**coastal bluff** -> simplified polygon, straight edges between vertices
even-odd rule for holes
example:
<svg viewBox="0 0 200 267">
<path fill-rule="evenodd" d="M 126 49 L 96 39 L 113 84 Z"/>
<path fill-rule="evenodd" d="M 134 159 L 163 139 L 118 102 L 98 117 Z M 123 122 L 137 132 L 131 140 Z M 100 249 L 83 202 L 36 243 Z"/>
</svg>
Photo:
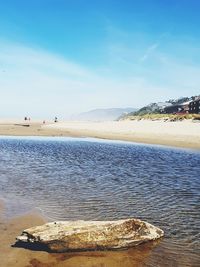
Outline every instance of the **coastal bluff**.
<svg viewBox="0 0 200 267">
<path fill-rule="evenodd" d="M 40 226 L 32 227 L 23 231 L 21 235 L 16 238 L 17 242 L 23 244 L 23 246 L 27 246 L 32 245 L 42 247 L 50 252 L 84 251 L 89 250 L 109 250 L 122 249 L 136 246 L 142 243 L 160 238 L 164 235 L 164 232 L 160 229 L 146 222 L 136 219 L 124 219 L 126 220 L 108 221 L 65 221 L 51 222 Z"/>
</svg>

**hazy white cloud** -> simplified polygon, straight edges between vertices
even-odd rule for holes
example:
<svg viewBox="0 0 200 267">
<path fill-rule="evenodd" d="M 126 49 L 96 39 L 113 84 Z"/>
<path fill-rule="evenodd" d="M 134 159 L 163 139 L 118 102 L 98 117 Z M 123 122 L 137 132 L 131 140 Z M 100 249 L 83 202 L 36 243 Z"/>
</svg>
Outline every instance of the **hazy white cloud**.
<svg viewBox="0 0 200 267">
<path fill-rule="evenodd" d="M 148 62 L 150 65 L 136 63 L 132 64 L 132 58 L 129 53 L 132 55 L 131 48 L 120 46 L 120 54 L 125 53 L 124 61 L 118 61 L 118 64 L 111 65 L 105 62 L 105 68 L 97 69 L 91 69 L 82 65 L 68 60 L 60 56 L 39 49 L 31 48 L 18 44 L 4 43 L 0 44 L 0 113 L 2 117 L 21 117 L 25 115 L 40 118 L 49 118 L 56 115 L 65 118 L 70 114 L 89 110 L 94 108 L 119 107 L 139 107 L 152 102 L 165 100 L 169 98 L 195 94 L 198 90 L 198 86 L 200 82 L 200 67 L 181 63 L 166 54 L 157 53 L 158 42 L 149 47 L 143 56 L 149 57 Z M 157 67 L 151 68 L 151 61 L 149 56 L 153 52 L 157 62 Z M 140 72 L 136 69 L 140 67 Z"/>
<path fill-rule="evenodd" d="M 159 44 L 160 43 L 154 43 L 154 44 L 148 47 L 143 55 L 140 59 L 141 62 L 143 62 L 149 58 L 153 52 L 154 51 L 158 48 Z"/>
<path fill-rule="evenodd" d="M 25 46 L 6 43 L 7 44 L 0 45 L 0 55 L 1 63 L 0 67 L 12 67 L 19 70 L 27 69 L 27 68 L 35 70 L 43 70 L 46 72 L 50 72 L 52 71 L 64 75 L 80 77 L 90 75 L 89 71 L 85 68 L 83 68 L 79 65 L 64 59 L 58 55 L 51 54 L 43 50 L 30 48 Z"/>
</svg>

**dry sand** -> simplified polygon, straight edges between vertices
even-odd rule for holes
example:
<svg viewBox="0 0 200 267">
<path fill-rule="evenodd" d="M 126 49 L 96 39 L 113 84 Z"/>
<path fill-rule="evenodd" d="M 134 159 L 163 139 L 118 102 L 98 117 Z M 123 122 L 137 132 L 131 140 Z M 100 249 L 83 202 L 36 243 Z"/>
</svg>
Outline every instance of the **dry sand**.
<svg viewBox="0 0 200 267">
<path fill-rule="evenodd" d="M 153 121 L 144 120 L 140 121 L 122 121 L 116 122 L 112 121 L 108 122 L 70 122 L 47 123 L 44 125 L 39 122 L 24 123 L 19 121 L 18 122 L 14 121 L 10 122 L 6 121 L 0 121 L 0 135 L 7 135 L 36 136 L 57 136 L 88 137 L 93 137 L 107 139 L 131 141 L 143 143 L 155 144 L 189 148 L 200 149 L 200 122 L 193 122 L 189 120 L 179 122 L 175 122 Z"/>
</svg>

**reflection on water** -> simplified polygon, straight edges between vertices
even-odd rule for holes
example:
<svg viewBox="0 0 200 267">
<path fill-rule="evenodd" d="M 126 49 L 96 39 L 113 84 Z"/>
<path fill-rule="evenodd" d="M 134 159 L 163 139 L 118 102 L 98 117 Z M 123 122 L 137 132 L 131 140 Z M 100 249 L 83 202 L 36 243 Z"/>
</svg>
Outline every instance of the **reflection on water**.
<svg viewBox="0 0 200 267">
<path fill-rule="evenodd" d="M 76 266 L 81 267 L 79 266 L 96 267 L 126 267 L 145 266 L 144 264 L 152 252 L 152 249 L 156 246 L 158 242 L 151 242 L 147 244 L 143 244 L 134 248 L 128 250 L 116 251 L 108 251 L 104 252 L 100 251 L 95 252 L 73 253 L 57 254 L 56 257 L 59 262 L 62 262 L 63 267 L 64 266 Z"/>
<path fill-rule="evenodd" d="M 134 266 L 134 259 L 137 263 L 141 262 L 142 266 L 200 266 L 200 153 L 187 150 L 138 145 L 120 142 L 106 142 L 92 141 L 85 139 L 25 139 L 14 139 L 0 138 L 0 195 L 5 199 L 8 206 L 8 215 L 22 212 L 33 207 L 37 207 L 51 220 L 74 220 L 78 219 L 93 220 L 106 220 L 133 217 L 142 219 L 161 227 L 165 232 L 165 237 L 154 249 L 149 249 L 147 245 L 123 252 L 115 252 L 114 257 L 109 252 L 100 257 L 85 256 L 83 254 L 70 257 L 71 261 L 84 258 L 88 262 L 86 266 Z"/>
</svg>

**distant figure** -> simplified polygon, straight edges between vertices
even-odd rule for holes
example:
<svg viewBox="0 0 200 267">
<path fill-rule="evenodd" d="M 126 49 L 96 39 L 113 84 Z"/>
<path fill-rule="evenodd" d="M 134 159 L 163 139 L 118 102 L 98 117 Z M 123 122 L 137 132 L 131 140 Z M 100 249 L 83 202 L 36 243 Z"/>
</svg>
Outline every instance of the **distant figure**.
<svg viewBox="0 0 200 267">
<path fill-rule="evenodd" d="M 26 115 L 24 118 L 25 122 L 27 119 Z"/>
<path fill-rule="evenodd" d="M 45 120 L 43 120 L 43 124 L 45 124 Z"/>
<path fill-rule="evenodd" d="M 28 120 L 30 121 L 31 120 L 29 116 Z"/>
<path fill-rule="evenodd" d="M 56 116 L 54 120 L 55 123 L 59 121 L 58 120 Z"/>
</svg>

